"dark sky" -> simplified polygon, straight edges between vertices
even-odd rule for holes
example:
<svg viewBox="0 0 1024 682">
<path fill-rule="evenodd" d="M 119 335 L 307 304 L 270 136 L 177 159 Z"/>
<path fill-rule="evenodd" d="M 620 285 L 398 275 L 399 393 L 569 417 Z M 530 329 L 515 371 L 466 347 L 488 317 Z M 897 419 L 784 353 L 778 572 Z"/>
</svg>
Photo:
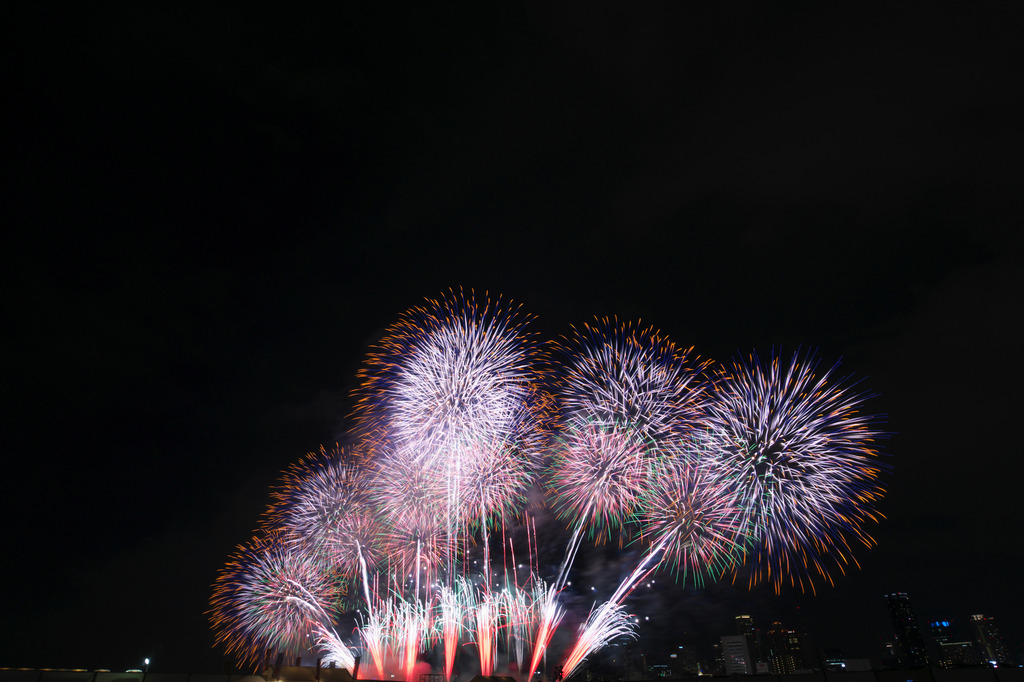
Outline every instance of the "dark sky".
<svg viewBox="0 0 1024 682">
<path fill-rule="evenodd" d="M 551 339 L 598 314 L 642 319 L 705 356 L 724 361 L 753 349 L 814 347 L 878 394 L 869 407 L 888 416 L 891 473 L 875 550 L 859 552 L 862 568 L 813 597 L 723 586 L 679 597 L 677 621 L 694 633 L 718 634 L 742 611 L 766 620 L 800 611 L 822 644 L 869 657 L 891 632 L 882 594 L 909 591 L 921 620 L 993 614 L 1017 657 L 1022 653 L 1021 400 L 1021 102 L 1018 31 L 1011 17 L 972 9 L 907 11 L 874 4 L 843 12 L 811 3 L 717 7 L 670 3 L 612 10 L 581 4 L 480 3 L 469 10 L 342 8 L 317 15 L 257 2 L 246 9 L 62 6 L 4 18 L 3 382 L 5 438 L 0 607 L 0 666 L 134 667 L 150 655 L 156 671 L 220 671 L 205 614 L 212 581 L 234 546 L 249 539 L 279 471 L 344 431 L 357 369 L 366 348 L 402 311 L 452 286 L 501 293 L 538 315 L 536 330 Z"/>
</svg>

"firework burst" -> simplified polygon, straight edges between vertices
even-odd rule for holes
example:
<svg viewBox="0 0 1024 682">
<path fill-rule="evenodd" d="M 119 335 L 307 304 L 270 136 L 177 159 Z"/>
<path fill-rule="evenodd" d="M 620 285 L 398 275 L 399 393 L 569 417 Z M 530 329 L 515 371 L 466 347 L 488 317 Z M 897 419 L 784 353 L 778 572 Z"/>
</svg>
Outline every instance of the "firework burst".
<svg viewBox="0 0 1024 682">
<path fill-rule="evenodd" d="M 385 550 L 393 566 L 401 573 L 414 572 L 418 577 L 420 567 L 448 567 L 455 559 L 457 535 L 452 530 L 446 510 L 446 488 L 438 471 L 426 465 L 424 461 L 398 453 L 389 453 L 382 457 L 375 470 L 372 485 L 372 496 L 381 511 L 382 529 Z"/>
<path fill-rule="evenodd" d="M 555 491 L 556 505 L 561 516 L 596 529 L 612 529 L 620 525 L 623 519 L 632 514 L 650 483 L 651 464 L 646 443 L 638 442 L 635 434 L 598 424 L 592 423 L 573 427 L 563 435 L 562 445 L 557 452 L 550 484 Z"/>
<path fill-rule="evenodd" d="M 760 540 L 752 556 L 750 583 L 770 582 L 778 592 L 784 581 L 813 590 L 815 576 L 831 581 L 827 566 L 833 562 L 841 571 L 853 560 L 850 540 L 871 547 L 874 543 L 863 526 L 880 518 L 871 506 L 884 494 L 878 478 L 882 469 L 874 442 L 883 434 L 876 428 L 880 418 L 860 412 L 867 395 L 855 392 L 845 380 L 831 381 L 837 365 L 818 375 L 816 358 L 795 353 L 788 364 L 775 357 L 764 365 L 755 354 L 733 363 L 709 404 L 710 442 L 723 466 L 729 467 L 739 497 Z"/>
<path fill-rule="evenodd" d="M 529 453 L 536 451 L 549 400 L 540 388 L 539 347 L 525 328 L 530 320 L 516 309 L 502 310 L 500 298 L 492 303 L 486 296 L 478 302 L 472 292 L 467 296 L 460 290 L 411 310 L 392 326 L 359 373 L 363 382 L 356 417 L 374 442 L 385 443 L 416 458 L 437 461 L 456 458 L 484 443 L 504 443 Z"/>
<path fill-rule="evenodd" d="M 708 384 L 705 374 L 708 364 L 693 357 L 691 350 L 681 350 L 652 328 L 605 319 L 584 326 L 560 346 L 567 368 L 559 383 L 561 448 L 557 456 L 554 479 L 558 506 L 562 517 L 574 517 L 596 529 L 616 527 L 635 510 L 639 498 L 649 490 L 653 461 L 665 450 L 686 439 L 702 423 L 704 395 Z"/>
<path fill-rule="evenodd" d="M 209 614 L 217 642 L 224 645 L 228 653 L 236 655 L 242 660 L 256 661 L 263 650 L 280 650 L 293 653 L 306 652 L 323 627 L 329 626 L 331 618 L 323 607 L 332 603 L 335 595 L 332 583 L 320 564 L 292 551 L 275 534 L 255 538 L 247 545 L 239 546 L 234 555 L 215 581 Z"/>
<path fill-rule="evenodd" d="M 585 325 L 560 345 L 561 354 L 566 358 L 566 370 L 560 382 L 559 398 L 565 425 L 595 424 L 611 429 L 625 430 L 634 435 L 637 442 L 656 447 L 665 442 L 684 437 L 702 423 L 702 401 L 707 387 L 705 371 L 709 363 L 696 357 L 690 349 L 681 349 L 651 327 L 643 328 L 638 324 L 623 323 L 605 318 Z"/>
<path fill-rule="evenodd" d="M 518 450 L 505 443 L 480 443 L 470 456 L 464 457 L 452 464 L 454 479 L 458 484 L 457 489 L 451 480 L 445 482 L 450 508 L 455 510 L 454 515 L 468 523 L 478 523 L 487 525 L 487 520 L 493 517 L 496 521 L 513 516 L 522 509 L 526 501 L 526 492 L 534 477 L 534 472 L 530 461 Z"/>
<path fill-rule="evenodd" d="M 751 543 L 750 530 L 728 471 L 714 460 L 690 455 L 665 458 L 657 463 L 648 494 L 644 498 L 641 520 L 648 543 L 664 552 L 661 560 L 685 580 L 690 577 L 695 585 L 702 586 L 706 579 L 715 580 L 743 561 Z"/>
<path fill-rule="evenodd" d="M 323 448 L 302 458 L 286 471 L 278 488 L 272 492 L 272 502 L 268 515 L 272 527 L 282 530 L 285 541 L 300 551 L 309 552 L 344 574 L 359 575 L 362 561 L 372 567 L 380 558 L 381 537 L 377 509 L 370 498 L 370 480 L 364 456 L 357 448 L 337 446 L 329 451 Z"/>
</svg>

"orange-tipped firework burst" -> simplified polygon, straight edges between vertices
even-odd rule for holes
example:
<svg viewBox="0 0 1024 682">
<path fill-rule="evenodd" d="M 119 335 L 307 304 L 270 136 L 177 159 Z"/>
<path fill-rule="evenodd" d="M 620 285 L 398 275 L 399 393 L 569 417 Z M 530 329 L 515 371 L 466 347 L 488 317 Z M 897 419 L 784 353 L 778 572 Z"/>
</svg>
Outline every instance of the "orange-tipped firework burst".
<svg viewBox="0 0 1024 682">
<path fill-rule="evenodd" d="M 241 545 L 215 581 L 209 614 L 217 643 L 224 644 L 228 653 L 236 655 L 243 661 L 256 662 L 263 651 L 305 652 L 319 629 L 330 625 L 331 617 L 325 607 L 332 604 L 335 596 L 334 587 L 321 563 L 290 550 L 277 534 L 255 537 L 248 545 Z"/>
<path fill-rule="evenodd" d="M 868 546 L 875 544 L 863 527 L 880 519 L 871 506 L 884 494 L 878 478 L 883 468 L 875 442 L 884 434 L 876 428 L 880 418 L 861 412 L 866 395 L 854 392 L 848 381 L 832 379 L 838 365 L 818 374 L 815 357 L 795 354 L 787 364 L 776 356 L 764 365 L 755 354 L 732 363 L 709 404 L 708 445 L 719 465 L 727 468 L 739 499 L 758 542 L 752 554 L 750 582 L 768 581 L 778 591 L 784 582 L 813 590 L 815 576 L 831 581 L 827 565 L 832 562 L 842 571 L 853 559 L 849 540 Z"/>
<path fill-rule="evenodd" d="M 562 425 L 567 426 L 596 425 L 605 429 L 629 433 L 636 441 L 656 450 L 664 444 L 684 439 L 702 424 L 705 395 L 709 385 L 706 373 L 710 363 L 697 357 L 691 349 L 681 349 L 652 327 L 604 318 L 583 326 L 559 345 L 560 355 L 565 358 L 558 394 Z"/>
<path fill-rule="evenodd" d="M 358 374 L 363 381 L 356 412 L 358 423 L 371 442 L 433 465 L 443 465 L 446 460 L 489 455 L 493 446 L 510 447 L 529 457 L 539 451 L 550 401 L 541 387 L 543 376 L 539 345 L 526 328 L 530 320 L 516 308 L 502 309 L 500 299 L 491 302 L 486 295 L 479 301 L 471 291 L 467 296 L 460 290 L 409 311 L 387 331 Z"/>
</svg>

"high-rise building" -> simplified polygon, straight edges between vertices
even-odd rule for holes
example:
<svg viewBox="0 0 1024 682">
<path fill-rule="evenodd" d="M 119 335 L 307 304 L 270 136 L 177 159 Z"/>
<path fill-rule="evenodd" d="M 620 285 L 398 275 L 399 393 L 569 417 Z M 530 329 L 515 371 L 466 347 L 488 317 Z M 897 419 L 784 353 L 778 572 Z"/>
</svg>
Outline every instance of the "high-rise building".
<svg viewBox="0 0 1024 682">
<path fill-rule="evenodd" d="M 898 662 L 897 647 L 894 641 L 881 641 L 881 653 L 880 662 L 882 669 L 889 670 L 894 669 L 898 667 Z"/>
<path fill-rule="evenodd" d="M 720 641 L 712 644 L 712 675 L 725 675 L 725 660 L 722 646 Z"/>
<path fill-rule="evenodd" d="M 677 647 L 675 651 L 670 654 L 671 667 L 673 671 L 680 672 L 691 676 L 695 676 L 711 672 L 711 669 L 705 670 L 706 667 L 698 656 L 698 648 L 693 642 L 687 641 Z"/>
<path fill-rule="evenodd" d="M 929 630 L 933 640 L 938 645 L 956 640 L 955 629 L 952 622 L 947 620 L 931 621 L 929 624 Z"/>
<path fill-rule="evenodd" d="M 750 650 L 748 638 L 744 635 L 729 635 L 721 637 L 721 648 L 724 660 L 726 674 L 755 674 L 755 664 Z"/>
<path fill-rule="evenodd" d="M 805 658 L 801 639 L 798 633 L 794 630 L 783 626 L 781 622 L 775 621 L 770 626 L 767 635 L 768 660 L 770 668 L 770 672 L 777 675 L 792 674 L 803 668 Z"/>
<path fill-rule="evenodd" d="M 893 625 L 895 636 L 897 641 L 899 662 L 904 667 L 916 668 L 926 666 L 929 662 L 927 650 L 907 593 L 896 592 L 885 595 Z"/>
<path fill-rule="evenodd" d="M 736 634 L 745 636 L 748 640 L 748 645 L 756 673 L 758 664 L 764 662 L 766 658 L 764 651 L 764 639 L 762 633 L 755 625 L 753 618 L 748 615 L 741 615 L 735 617 Z"/>
<path fill-rule="evenodd" d="M 946 667 L 951 667 L 967 665 L 976 665 L 978 660 L 974 643 L 969 641 L 946 642 L 939 645 L 940 664 Z"/>
<path fill-rule="evenodd" d="M 938 664 L 944 667 L 951 667 L 961 665 L 971 665 L 977 663 L 974 644 L 959 637 L 956 629 L 951 621 L 942 620 L 929 622 L 929 630 L 938 650 Z"/>
<path fill-rule="evenodd" d="M 970 617 L 970 623 L 978 645 L 985 660 L 992 662 L 1009 662 L 1010 658 L 1008 650 L 1005 645 L 1000 634 L 994 618 L 987 617 L 983 614 L 975 614 Z"/>
</svg>

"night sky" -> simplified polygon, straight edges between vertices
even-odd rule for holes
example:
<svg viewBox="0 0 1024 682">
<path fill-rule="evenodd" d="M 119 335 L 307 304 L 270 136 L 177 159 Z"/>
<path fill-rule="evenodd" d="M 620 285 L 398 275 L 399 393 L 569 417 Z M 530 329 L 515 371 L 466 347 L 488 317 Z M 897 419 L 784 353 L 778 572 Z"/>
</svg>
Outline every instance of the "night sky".
<svg viewBox="0 0 1024 682">
<path fill-rule="evenodd" d="M 1015 657 L 1024 653 L 1020 465 L 1022 211 L 1018 26 L 1007 15 L 863 5 L 844 13 L 812 3 L 710 7 L 678 3 L 612 10 L 581 4 L 478 3 L 470 9 L 360 9 L 313 15 L 259 2 L 245 9 L 62 6 L 5 15 L 3 261 L 4 457 L 0 608 L 0 665 L 130 669 L 151 656 L 154 672 L 221 671 L 206 617 L 211 584 L 233 547 L 249 539 L 282 468 L 345 433 L 357 368 L 367 349 L 403 311 L 454 286 L 500 294 L 537 316 L 535 330 L 551 340 L 597 315 L 643 320 L 703 356 L 725 361 L 741 353 L 813 348 L 876 395 L 868 409 L 887 414 L 887 492 L 874 548 L 857 553 L 862 567 L 813 596 L 721 585 L 658 605 L 655 619 L 699 636 L 722 635 L 738 613 L 805 622 L 818 644 L 867 658 L 892 634 L 882 594 L 909 591 L 919 618 L 964 621 L 971 612 L 995 616 Z"/>
</svg>

